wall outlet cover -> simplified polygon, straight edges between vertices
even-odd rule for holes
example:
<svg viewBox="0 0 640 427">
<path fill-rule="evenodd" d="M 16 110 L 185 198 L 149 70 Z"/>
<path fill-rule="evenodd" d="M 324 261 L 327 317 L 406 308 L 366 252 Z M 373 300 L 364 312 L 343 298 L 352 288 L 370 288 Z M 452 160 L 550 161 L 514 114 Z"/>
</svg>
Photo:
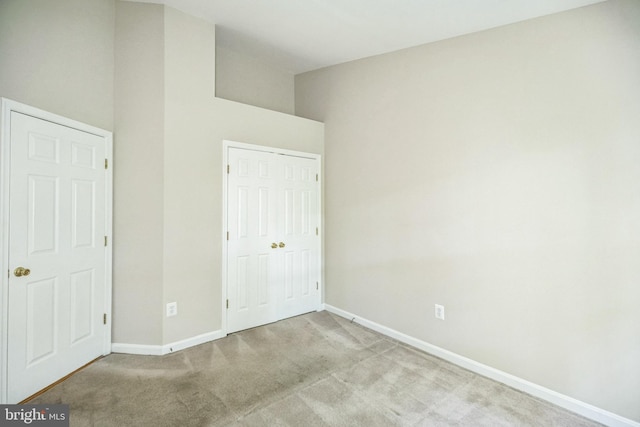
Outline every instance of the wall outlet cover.
<svg viewBox="0 0 640 427">
<path fill-rule="evenodd" d="M 166 316 L 169 317 L 176 316 L 177 314 L 177 302 L 170 302 L 172 303 L 167 303 L 166 308 Z"/>
</svg>

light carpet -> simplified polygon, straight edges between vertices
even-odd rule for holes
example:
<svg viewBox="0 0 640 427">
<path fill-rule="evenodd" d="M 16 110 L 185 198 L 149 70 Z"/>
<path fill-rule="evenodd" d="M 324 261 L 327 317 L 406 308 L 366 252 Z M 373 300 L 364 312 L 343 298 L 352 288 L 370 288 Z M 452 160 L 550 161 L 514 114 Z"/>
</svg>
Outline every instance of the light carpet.
<svg viewBox="0 0 640 427">
<path fill-rule="evenodd" d="M 324 311 L 304 315 L 233 334 L 221 339 L 164 356 L 147 356 L 112 354 L 96 362 L 28 403 L 70 404 L 70 426 L 427 426 L 540 426 L 589 427 L 601 425 L 563 409 L 398 342 L 333 314 Z"/>
</svg>

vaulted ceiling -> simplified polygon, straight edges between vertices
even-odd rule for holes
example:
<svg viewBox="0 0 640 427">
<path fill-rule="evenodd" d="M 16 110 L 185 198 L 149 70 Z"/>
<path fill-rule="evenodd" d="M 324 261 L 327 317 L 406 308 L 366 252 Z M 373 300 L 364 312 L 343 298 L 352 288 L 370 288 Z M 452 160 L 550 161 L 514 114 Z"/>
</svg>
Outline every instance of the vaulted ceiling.
<svg viewBox="0 0 640 427">
<path fill-rule="evenodd" d="M 143 2 L 164 4 L 215 23 L 218 44 L 256 56 L 294 74 L 366 57 L 492 28 L 592 4 L 605 0 L 136 0 Z"/>
</svg>

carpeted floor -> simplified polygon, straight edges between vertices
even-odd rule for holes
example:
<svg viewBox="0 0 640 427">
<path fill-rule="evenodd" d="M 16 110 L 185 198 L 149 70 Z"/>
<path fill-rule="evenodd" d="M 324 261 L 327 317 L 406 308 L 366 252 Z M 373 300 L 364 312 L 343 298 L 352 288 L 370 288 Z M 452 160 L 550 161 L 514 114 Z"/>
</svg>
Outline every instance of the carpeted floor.
<svg viewBox="0 0 640 427">
<path fill-rule="evenodd" d="M 69 404 L 71 426 L 366 426 L 564 426 L 597 426 L 601 425 L 407 346 L 327 312 L 317 312 L 230 335 L 225 338 L 161 357 L 112 354 L 100 360 L 28 403 Z"/>
</svg>

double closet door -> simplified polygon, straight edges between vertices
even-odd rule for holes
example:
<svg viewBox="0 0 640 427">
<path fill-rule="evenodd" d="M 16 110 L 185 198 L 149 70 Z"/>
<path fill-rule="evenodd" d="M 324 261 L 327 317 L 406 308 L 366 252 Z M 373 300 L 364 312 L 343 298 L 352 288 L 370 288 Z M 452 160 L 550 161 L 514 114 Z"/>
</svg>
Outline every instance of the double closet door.
<svg viewBox="0 0 640 427">
<path fill-rule="evenodd" d="M 282 319 L 317 310 L 320 303 L 320 262 L 321 246 L 319 234 L 320 219 L 319 186 L 319 159 L 311 155 L 307 157 L 281 154 L 234 147 L 228 147 L 227 212 L 227 333 L 233 332 L 273 322 Z"/>
</svg>

